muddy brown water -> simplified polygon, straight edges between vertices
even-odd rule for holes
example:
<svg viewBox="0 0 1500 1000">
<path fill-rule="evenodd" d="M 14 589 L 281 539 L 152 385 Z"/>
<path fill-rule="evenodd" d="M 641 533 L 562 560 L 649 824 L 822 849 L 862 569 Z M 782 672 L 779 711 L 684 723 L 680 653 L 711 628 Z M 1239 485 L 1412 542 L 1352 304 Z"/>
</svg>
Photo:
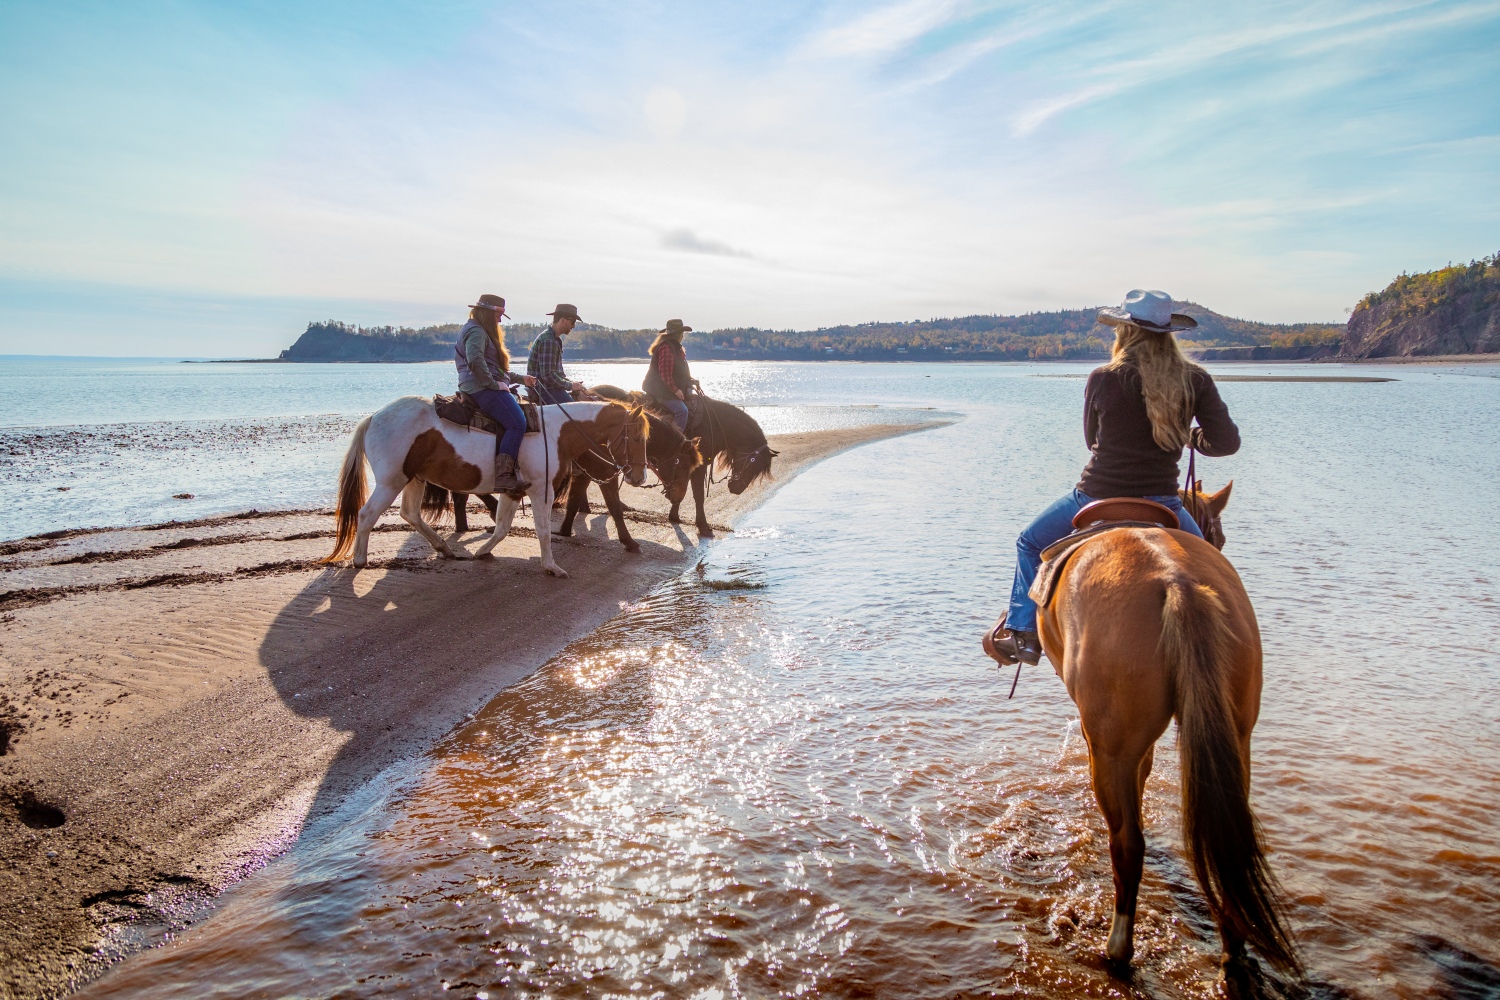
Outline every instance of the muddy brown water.
<svg viewBox="0 0 1500 1000">
<path fill-rule="evenodd" d="M 1075 710 L 1050 668 L 1027 670 L 1016 695 L 980 655 L 976 638 L 1005 598 L 1016 529 L 1073 481 L 1081 461 L 1077 381 L 1024 379 L 1015 368 L 957 366 L 916 387 L 880 366 L 853 366 L 831 398 L 937 400 L 967 416 L 960 424 L 847 452 L 803 474 L 711 552 L 703 569 L 663 587 L 496 699 L 425 757 L 390 772 L 279 860 L 231 891 L 199 925 L 93 983 L 85 997 L 694 997 L 1213 996 L 1217 937 L 1178 849 L 1174 734 L 1165 736 L 1146 795 L 1149 845 L 1134 976 L 1117 979 L 1098 960 L 1112 905 L 1106 834 L 1089 790 Z M 1222 390 L 1248 441 L 1242 455 L 1206 463 L 1210 484 L 1235 478 L 1226 546 L 1256 605 L 1266 645 L 1266 688 L 1254 745 L 1254 800 L 1311 974 L 1308 983 L 1265 982 L 1270 994 L 1334 997 L 1481 997 L 1500 991 L 1500 697 L 1496 456 L 1500 380 L 1385 369 L 1395 383 L 1230 383 Z"/>
</svg>

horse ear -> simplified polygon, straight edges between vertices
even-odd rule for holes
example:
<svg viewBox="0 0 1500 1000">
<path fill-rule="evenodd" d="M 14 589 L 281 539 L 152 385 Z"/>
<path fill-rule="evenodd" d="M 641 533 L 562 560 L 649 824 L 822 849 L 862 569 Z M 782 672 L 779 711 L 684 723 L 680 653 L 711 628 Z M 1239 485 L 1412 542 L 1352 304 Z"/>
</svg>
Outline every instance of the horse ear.
<svg viewBox="0 0 1500 1000">
<path fill-rule="evenodd" d="M 1227 504 L 1232 490 L 1233 480 L 1230 480 L 1225 486 L 1215 493 L 1208 497 L 1209 508 L 1214 515 L 1220 515 Z"/>
<path fill-rule="evenodd" d="M 770 456 L 774 457 L 779 456 L 780 452 L 776 450 L 767 448 L 768 452 L 769 452 Z"/>
</svg>

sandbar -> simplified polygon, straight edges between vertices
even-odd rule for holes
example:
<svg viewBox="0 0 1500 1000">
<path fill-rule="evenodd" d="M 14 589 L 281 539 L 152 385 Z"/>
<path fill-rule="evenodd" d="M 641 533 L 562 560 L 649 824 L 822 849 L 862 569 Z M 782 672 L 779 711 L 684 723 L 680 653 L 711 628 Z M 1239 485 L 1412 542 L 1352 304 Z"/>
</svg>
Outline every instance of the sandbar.
<svg viewBox="0 0 1500 1000">
<path fill-rule="evenodd" d="M 625 489 L 640 555 L 623 551 L 595 492 L 593 514 L 580 518 L 572 539 L 554 539 L 554 554 L 571 579 L 544 576 L 530 519 L 523 515 L 492 561 L 442 561 L 392 510 L 371 538 L 371 568 L 358 572 L 318 564 L 331 547 L 331 511 L 259 512 L 165 525 L 73 532 L 0 544 L 0 861 L 0 996 L 29 1000 L 67 995 L 121 958 L 183 928 L 218 893 L 294 843 L 300 831 L 386 768 L 423 751 L 495 695 L 700 557 L 696 530 L 667 522 L 661 492 Z M 937 425 L 933 423 L 862 427 L 774 436 L 776 478 L 733 498 L 721 484 L 710 493 L 708 517 L 723 532 L 801 470 L 833 453 L 871 441 Z M 475 549 L 491 523 L 475 501 L 461 546 Z"/>
</svg>

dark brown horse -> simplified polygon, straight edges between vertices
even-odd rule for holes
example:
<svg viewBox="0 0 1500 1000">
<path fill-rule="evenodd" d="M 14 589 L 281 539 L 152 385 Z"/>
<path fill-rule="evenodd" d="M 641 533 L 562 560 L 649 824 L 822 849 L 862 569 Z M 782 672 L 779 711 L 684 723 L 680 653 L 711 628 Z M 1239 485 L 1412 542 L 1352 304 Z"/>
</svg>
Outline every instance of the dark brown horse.
<svg viewBox="0 0 1500 1000">
<path fill-rule="evenodd" d="M 686 493 L 692 472 L 704 463 L 697 446 L 697 439 L 685 437 L 670 420 L 646 409 L 649 431 L 647 446 L 647 463 L 660 482 L 670 503 L 679 504 Z M 588 509 L 588 487 L 591 482 L 598 482 L 608 510 L 615 523 L 619 540 L 628 552 L 639 552 L 640 548 L 630 534 L 624 519 L 624 507 L 619 494 L 620 480 L 616 469 L 597 457 L 587 453 L 575 462 L 576 473 L 570 477 L 567 493 L 567 512 L 561 526 L 555 533 L 561 536 L 571 536 L 575 515 Z M 429 487 L 423 500 L 422 511 L 436 521 L 448 508 L 449 492 L 436 487 Z M 467 532 L 467 494 L 452 493 L 452 505 L 456 532 Z M 483 494 L 479 497 L 493 517 L 498 507 L 494 495 Z"/>
<path fill-rule="evenodd" d="M 1215 545 L 1181 530 L 1129 527 L 1106 531 L 1083 543 L 1063 568 L 1051 600 L 1040 609 L 1039 628 L 1043 649 L 1077 705 L 1089 752 L 1093 789 L 1108 826 L 1115 887 L 1115 917 L 1105 954 L 1114 963 L 1128 963 L 1133 953 L 1133 928 L 1143 861 L 1142 797 L 1157 740 L 1175 717 L 1179 735 L 1183 839 L 1192 867 L 1221 931 L 1225 983 L 1234 991 L 1250 983 L 1243 945 L 1250 943 L 1274 966 L 1293 973 L 1301 969 L 1249 802 L 1251 733 L 1258 715 L 1262 680 L 1262 651 L 1254 610 L 1237 574 Z M 1204 528 L 1215 527 L 1231 490 L 1228 486 L 1213 495 L 1182 496 Z"/>
<path fill-rule="evenodd" d="M 758 423 L 743 410 L 731 404 L 701 395 L 696 396 L 687 432 L 697 436 L 704 464 L 692 474 L 691 481 L 696 509 L 696 527 L 701 538 L 714 537 L 705 512 L 705 499 L 710 468 L 727 477 L 727 487 L 731 494 L 738 495 L 759 479 L 770 475 L 772 459 L 779 453 L 770 448 Z M 654 405 L 648 396 L 609 385 L 598 385 L 592 390 L 602 397 L 649 408 Z M 680 498 L 672 501 L 669 519 L 674 522 L 680 521 Z"/>
</svg>

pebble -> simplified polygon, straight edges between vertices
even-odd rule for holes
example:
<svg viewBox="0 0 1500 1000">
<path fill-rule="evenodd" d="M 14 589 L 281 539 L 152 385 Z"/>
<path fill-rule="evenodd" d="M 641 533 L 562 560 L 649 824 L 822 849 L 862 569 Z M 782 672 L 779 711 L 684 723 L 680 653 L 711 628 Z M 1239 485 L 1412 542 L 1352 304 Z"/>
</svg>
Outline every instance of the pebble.
<svg viewBox="0 0 1500 1000">
<path fill-rule="evenodd" d="M 56 851 L 46 851 L 46 857 L 50 859 L 54 859 L 59 856 Z"/>
</svg>

